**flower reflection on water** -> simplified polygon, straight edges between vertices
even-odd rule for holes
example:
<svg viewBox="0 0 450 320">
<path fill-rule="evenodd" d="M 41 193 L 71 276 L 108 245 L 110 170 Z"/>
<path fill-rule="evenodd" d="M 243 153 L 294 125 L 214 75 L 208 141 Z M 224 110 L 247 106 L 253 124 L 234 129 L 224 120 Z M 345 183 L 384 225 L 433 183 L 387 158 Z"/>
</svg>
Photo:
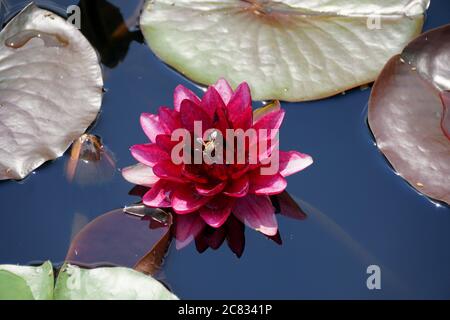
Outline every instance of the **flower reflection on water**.
<svg viewBox="0 0 450 320">
<path fill-rule="evenodd" d="M 226 242 L 231 251 L 238 257 L 243 256 L 245 245 L 245 225 L 232 215 L 220 228 L 213 228 L 203 223 L 198 223 L 202 219 L 197 215 L 174 215 L 170 209 L 153 209 L 139 203 L 115 210 L 102 215 L 84 227 L 73 240 L 67 254 L 66 261 L 84 267 L 93 267 L 115 265 L 129 267 L 145 273 L 153 275 L 160 279 L 164 277 L 161 270 L 173 239 L 177 249 L 181 249 L 194 242 L 198 252 L 203 253 L 209 248 L 217 250 Z M 306 215 L 286 191 L 270 198 L 278 214 L 299 220 L 305 219 Z M 133 188 L 131 194 L 139 196 L 148 191 L 148 188 Z M 268 237 L 280 246 L 283 241 L 278 231 L 277 235 Z"/>
</svg>

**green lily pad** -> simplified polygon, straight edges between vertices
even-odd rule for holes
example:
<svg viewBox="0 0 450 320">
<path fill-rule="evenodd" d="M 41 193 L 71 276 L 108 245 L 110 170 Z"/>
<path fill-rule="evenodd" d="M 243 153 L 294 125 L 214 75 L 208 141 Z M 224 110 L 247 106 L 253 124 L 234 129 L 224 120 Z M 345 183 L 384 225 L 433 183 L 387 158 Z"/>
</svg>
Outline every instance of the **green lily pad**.
<svg viewBox="0 0 450 320">
<path fill-rule="evenodd" d="M 165 62 L 195 82 L 211 85 L 223 76 L 234 86 L 246 80 L 251 87 L 254 99 L 259 100 L 276 99 L 290 101 L 299 101 L 319 99 L 374 81 L 390 57 L 401 52 L 405 45 L 421 32 L 425 13 L 430 0 L 345 0 L 323 1 L 298 0 L 147 0 L 140 21 L 142 31 L 151 49 Z"/>
<path fill-rule="evenodd" d="M 120 267 L 108 268 L 84 269 L 71 265 L 65 265 L 60 272 L 55 287 L 55 299 L 58 300 L 174 300 L 178 298 L 168 290 L 158 281 L 149 276 L 131 269 Z"/>
<path fill-rule="evenodd" d="M 54 277 L 53 272 L 53 268 L 50 262 L 46 262 L 41 266 L 36 267 L 28 266 L 6 265 L 0 265 L 0 300 L 51 300 L 53 296 Z"/>
<path fill-rule="evenodd" d="M 9 265 L 0 265 L 0 300 L 125 300 L 174 300 L 179 299 L 155 279 L 132 269 L 120 267 L 85 269 L 69 264 L 64 265 L 59 272 L 55 285 L 53 269 L 51 262 L 46 262 L 40 267 Z"/>
</svg>

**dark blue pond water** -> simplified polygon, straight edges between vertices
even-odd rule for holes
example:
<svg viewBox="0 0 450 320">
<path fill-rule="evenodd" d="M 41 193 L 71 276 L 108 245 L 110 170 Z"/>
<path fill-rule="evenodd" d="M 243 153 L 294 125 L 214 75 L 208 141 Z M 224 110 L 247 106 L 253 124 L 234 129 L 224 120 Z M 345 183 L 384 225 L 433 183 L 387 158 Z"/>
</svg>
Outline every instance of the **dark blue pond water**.
<svg viewBox="0 0 450 320">
<path fill-rule="evenodd" d="M 278 217 L 283 245 L 278 245 L 252 230 L 246 229 L 246 245 L 244 255 L 238 260 L 225 244 L 218 250 L 199 254 L 193 245 L 179 252 L 172 245 L 164 266 L 164 277 L 174 292 L 182 298 L 362 298 L 366 299 L 393 298 L 450 298 L 450 211 L 448 207 L 438 206 L 419 194 L 392 171 L 374 144 L 365 122 L 366 106 L 371 91 L 357 89 L 342 95 L 311 103 L 283 104 L 287 114 L 281 133 L 281 150 L 295 149 L 312 155 L 316 162 L 309 169 L 289 178 L 288 190 L 302 205 L 309 217 L 304 222 Z M 48 259 L 58 263 L 64 259 L 73 233 L 83 224 L 104 213 L 136 201 L 127 193 L 132 186 L 117 173 L 111 182 L 101 185 L 83 187 L 69 183 L 63 174 L 67 155 L 40 168 L 23 182 L 0 182 L 0 263 L 27 263 Z M 105 144 L 115 154 L 118 169 L 134 162 L 128 150 L 130 145 L 147 141 L 138 124 L 140 112 L 155 112 L 160 105 L 171 104 L 174 86 L 181 83 L 200 94 L 201 90 L 160 62 L 146 45 L 131 40 L 127 54 L 113 56 L 104 61 L 111 67 L 105 67 L 105 94 L 100 118 L 91 132 L 102 137 Z M 450 22 L 450 1 L 433 0 L 424 29 L 430 29 Z M 367 268 L 371 264 L 380 265 L 382 274 L 382 289 L 371 291 L 366 288 Z M 125 18 L 132 16 L 139 1 L 111 0 L 111 4 L 118 6 Z M 28 1 L 6 0 L 17 10 Z M 75 1 L 55 1 L 62 10 Z"/>
</svg>

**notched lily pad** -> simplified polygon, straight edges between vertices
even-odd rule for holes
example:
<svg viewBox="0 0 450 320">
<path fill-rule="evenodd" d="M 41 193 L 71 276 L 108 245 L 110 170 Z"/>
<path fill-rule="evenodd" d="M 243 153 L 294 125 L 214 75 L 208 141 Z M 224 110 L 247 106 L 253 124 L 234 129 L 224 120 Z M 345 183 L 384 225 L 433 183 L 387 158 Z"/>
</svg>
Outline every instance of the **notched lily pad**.
<svg viewBox="0 0 450 320">
<path fill-rule="evenodd" d="M 234 87 L 245 80 L 250 84 L 254 100 L 276 99 L 290 101 L 299 101 L 319 99 L 374 81 L 389 58 L 401 51 L 408 42 L 420 33 L 429 0 L 346 0 L 324 1 L 298 0 L 147 0 L 140 21 L 143 33 L 151 49 L 165 62 L 196 82 L 204 84 L 212 84 L 222 77 L 226 78 Z"/>
<path fill-rule="evenodd" d="M 450 123 L 448 114 L 450 81 L 450 24 L 423 34 L 407 46 L 402 54 L 394 57 L 388 62 L 373 88 L 369 106 L 369 124 L 379 147 L 396 171 L 420 192 L 434 199 L 450 204 Z"/>
<path fill-rule="evenodd" d="M 74 26 L 52 12 L 38 8 L 34 4 L 30 4 L 5 26 L 0 35 L 0 179 L 22 179 L 46 161 L 54 159 L 62 155 L 76 138 L 81 136 L 96 118 L 101 106 L 103 82 L 97 54 L 84 36 Z"/>
<path fill-rule="evenodd" d="M 179 299 L 159 282 L 153 278 L 131 269 L 122 267 L 115 267 L 91 269 L 84 269 L 66 263 L 60 270 L 55 283 L 52 263 L 48 261 L 41 266 L 36 267 L 12 265 L 0 265 L 0 300 L 110 300 L 114 299 L 147 300 L 173 300 Z"/>
<path fill-rule="evenodd" d="M 159 209 L 154 209 L 138 204 L 106 213 L 97 218 L 82 229 L 73 240 L 66 256 L 66 262 L 87 267 L 96 267 L 109 265 L 130 267 L 147 274 L 156 275 L 160 269 L 171 241 L 170 230 L 172 220 L 170 215 Z"/>
<path fill-rule="evenodd" d="M 131 269 L 120 267 L 108 268 L 84 269 L 71 265 L 65 265 L 60 272 L 55 287 L 55 300 L 177 300 L 178 298 L 168 290 L 158 281 L 151 277 Z"/>
<path fill-rule="evenodd" d="M 31 266 L 5 265 L 0 265 L 0 300 L 51 300 L 53 296 L 54 277 L 52 264 L 47 261 L 43 265 L 35 267 Z"/>
</svg>

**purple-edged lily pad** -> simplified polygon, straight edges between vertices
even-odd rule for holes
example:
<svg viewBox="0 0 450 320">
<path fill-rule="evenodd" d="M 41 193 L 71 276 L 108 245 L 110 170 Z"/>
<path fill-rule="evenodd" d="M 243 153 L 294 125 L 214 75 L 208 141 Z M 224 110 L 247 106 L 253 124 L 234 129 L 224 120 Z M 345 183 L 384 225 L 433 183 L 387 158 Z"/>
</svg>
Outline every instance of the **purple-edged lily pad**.
<svg viewBox="0 0 450 320">
<path fill-rule="evenodd" d="M 375 84 L 372 93 L 369 104 L 369 124 L 379 147 L 396 171 L 420 192 L 434 199 L 450 204 L 450 123 L 448 109 L 450 105 L 450 25 L 445 26 L 425 33 L 409 44 L 404 50 L 402 54 L 394 56 L 387 64 Z"/>
</svg>

